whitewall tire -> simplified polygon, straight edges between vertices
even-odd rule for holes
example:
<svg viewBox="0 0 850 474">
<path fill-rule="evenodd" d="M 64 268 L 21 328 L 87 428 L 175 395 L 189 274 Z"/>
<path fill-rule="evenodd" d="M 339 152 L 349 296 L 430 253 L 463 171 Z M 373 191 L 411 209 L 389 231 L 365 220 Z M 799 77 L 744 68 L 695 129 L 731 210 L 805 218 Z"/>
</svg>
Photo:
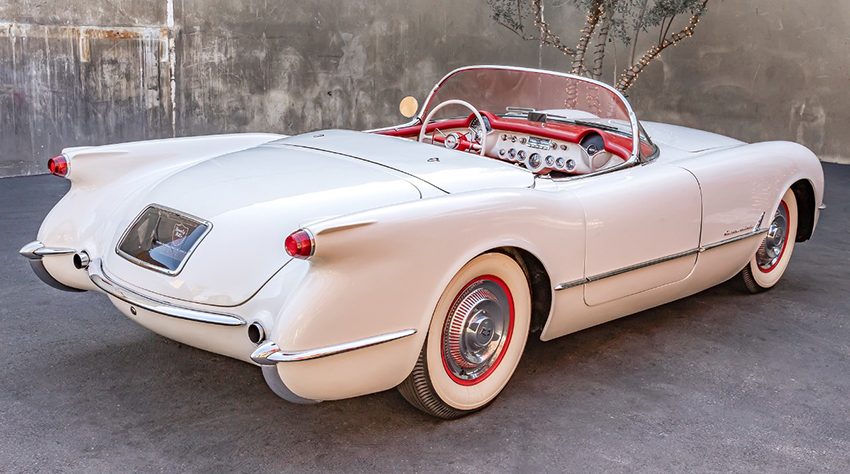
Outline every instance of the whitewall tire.
<svg viewBox="0 0 850 474">
<path fill-rule="evenodd" d="M 514 372 L 524 349 L 530 327 L 531 311 L 531 297 L 527 278 L 519 264 L 508 256 L 500 253 L 488 253 L 479 256 L 469 262 L 457 273 L 443 293 L 435 309 L 425 343 L 412 373 L 399 387 L 401 394 L 413 405 L 428 414 L 447 419 L 460 417 L 485 407 L 501 392 Z"/>
<path fill-rule="evenodd" d="M 753 294 L 765 291 L 773 287 L 780 279 L 784 273 L 790 260 L 795 245 L 798 223 L 798 209 L 796 197 L 792 190 L 788 189 L 784 195 L 776 211 L 769 222 L 769 229 L 758 249 L 747 265 L 740 273 L 739 277 L 745 289 Z"/>
</svg>

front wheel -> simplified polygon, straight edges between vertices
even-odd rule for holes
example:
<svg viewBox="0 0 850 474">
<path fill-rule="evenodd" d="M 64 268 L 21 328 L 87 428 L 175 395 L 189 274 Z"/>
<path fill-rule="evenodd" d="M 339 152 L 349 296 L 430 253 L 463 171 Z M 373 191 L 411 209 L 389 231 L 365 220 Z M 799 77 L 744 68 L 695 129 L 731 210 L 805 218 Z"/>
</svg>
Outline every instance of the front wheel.
<svg viewBox="0 0 850 474">
<path fill-rule="evenodd" d="M 398 388 L 406 400 L 421 411 L 440 418 L 451 419 L 467 415 L 486 406 L 501 392 L 514 372 L 524 349 L 530 326 L 531 312 L 530 290 L 525 274 L 517 262 L 504 254 L 488 253 L 475 258 L 466 264 L 451 281 L 441 297 L 434 312 L 426 340 L 413 371 Z"/>
<path fill-rule="evenodd" d="M 798 222 L 798 209 L 795 195 L 792 190 L 788 189 L 782 199 L 771 221 L 767 234 L 755 254 L 747 265 L 739 274 L 739 279 L 747 291 L 751 293 L 757 293 L 765 291 L 773 287 L 785 272 L 795 245 Z"/>
</svg>

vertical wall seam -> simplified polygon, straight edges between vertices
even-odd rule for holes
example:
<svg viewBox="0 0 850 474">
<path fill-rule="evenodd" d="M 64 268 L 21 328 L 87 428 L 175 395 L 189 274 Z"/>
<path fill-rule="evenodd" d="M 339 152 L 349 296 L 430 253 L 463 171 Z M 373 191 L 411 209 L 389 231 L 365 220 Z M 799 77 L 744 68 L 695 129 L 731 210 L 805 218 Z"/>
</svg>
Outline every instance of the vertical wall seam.
<svg viewBox="0 0 850 474">
<path fill-rule="evenodd" d="M 176 97 L 176 47 L 174 35 L 174 5 L 173 0 L 166 0 L 167 21 L 166 25 L 168 29 L 168 52 L 170 75 L 171 118 L 172 132 L 172 136 L 176 138 L 176 114 L 177 110 Z"/>
</svg>

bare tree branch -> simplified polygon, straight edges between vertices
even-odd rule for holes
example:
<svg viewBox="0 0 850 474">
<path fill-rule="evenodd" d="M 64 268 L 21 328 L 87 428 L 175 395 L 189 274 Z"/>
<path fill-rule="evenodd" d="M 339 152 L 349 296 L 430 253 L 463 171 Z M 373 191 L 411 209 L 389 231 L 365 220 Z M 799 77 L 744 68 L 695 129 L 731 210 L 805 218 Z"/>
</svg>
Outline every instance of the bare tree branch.
<svg viewBox="0 0 850 474">
<path fill-rule="evenodd" d="M 500 20 L 496 20 L 497 24 L 502 26 L 514 33 L 518 36 L 524 40 L 539 40 L 539 38 L 534 36 L 527 35 L 523 32 L 505 23 Z"/>
<path fill-rule="evenodd" d="M 637 47 L 639 35 L 644 26 L 644 20 L 649 0 L 643 0 L 641 6 L 641 10 L 637 17 L 635 30 L 632 36 L 632 46 L 628 64 L 634 64 L 635 59 L 637 54 Z"/>
<path fill-rule="evenodd" d="M 617 51 L 614 47 L 614 67 L 616 86 L 621 91 L 627 90 L 650 62 L 658 57 L 662 51 L 692 35 L 710 0 L 571 0 L 555 5 L 559 7 L 568 2 L 586 13 L 586 17 L 576 48 L 566 46 L 560 36 L 554 33 L 544 14 L 544 0 L 486 0 L 493 10 L 492 17 L 497 23 L 527 41 L 539 41 L 541 45 L 550 46 L 571 57 L 570 70 L 573 74 L 582 75 L 598 80 L 602 80 L 605 55 L 611 51 L 607 46 L 609 42 L 618 41 L 631 46 L 625 69 L 618 75 Z M 642 31 L 649 31 L 649 28 L 658 28 L 658 37 L 653 47 L 638 58 L 638 40 Z M 689 12 L 691 16 L 686 27 L 680 31 L 670 33 L 676 19 Z M 531 31 L 529 23 L 533 17 L 535 29 Z M 589 55 L 593 64 L 587 64 Z"/>
<path fill-rule="evenodd" d="M 594 31 L 600 20 L 602 13 L 602 0 L 594 0 L 593 4 L 586 18 L 585 26 L 581 31 L 581 37 L 575 51 L 571 68 L 571 72 L 578 75 L 585 74 L 587 70 L 584 64 L 587 48 Z"/>
<path fill-rule="evenodd" d="M 545 20 L 544 15 L 544 11 L 543 0 L 533 0 L 532 3 L 535 10 L 535 24 L 539 27 L 541 36 L 540 41 L 544 44 L 551 46 L 570 56 L 575 57 L 576 51 L 569 47 L 563 44 L 559 36 L 552 34 L 548 24 Z"/>
<path fill-rule="evenodd" d="M 591 77 L 597 80 L 601 79 L 603 62 L 609 34 L 610 24 L 610 18 L 611 14 L 607 11 L 603 11 L 601 19 L 595 47 L 593 66 L 591 73 Z"/>
<path fill-rule="evenodd" d="M 659 56 L 664 49 L 677 44 L 683 40 L 692 36 L 694 31 L 698 24 L 702 13 L 710 0 L 704 0 L 699 11 L 693 14 L 687 26 L 679 32 L 672 33 L 669 37 L 664 39 L 660 44 L 652 48 L 644 54 L 638 62 L 627 69 L 621 74 L 616 86 L 619 91 L 624 92 L 632 85 L 638 76 L 650 62 Z M 669 30 L 670 26 L 665 27 Z"/>
</svg>

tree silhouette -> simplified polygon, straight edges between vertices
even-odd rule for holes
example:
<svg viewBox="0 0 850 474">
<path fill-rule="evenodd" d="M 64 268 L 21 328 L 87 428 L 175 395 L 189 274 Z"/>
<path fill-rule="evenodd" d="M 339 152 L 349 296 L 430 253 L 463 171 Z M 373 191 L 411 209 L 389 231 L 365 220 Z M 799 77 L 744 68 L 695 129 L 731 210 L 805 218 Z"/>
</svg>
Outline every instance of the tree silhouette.
<svg viewBox="0 0 850 474">
<path fill-rule="evenodd" d="M 662 51 L 693 35 L 695 29 L 710 0 L 564 0 L 586 14 L 576 47 L 566 46 L 560 35 L 554 34 L 545 16 L 545 0 L 487 0 L 494 20 L 525 40 L 536 41 L 555 48 L 571 58 L 571 73 L 601 80 L 603 72 L 602 68 L 608 44 L 617 40 L 630 47 L 627 67 L 616 77 L 615 87 L 622 92 L 627 91 L 651 61 L 659 57 Z M 657 40 L 649 50 L 638 56 L 637 43 L 640 34 L 657 28 Z M 689 19 L 680 30 L 670 31 L 675 21 L 689 14 Z"/>
</svg>

